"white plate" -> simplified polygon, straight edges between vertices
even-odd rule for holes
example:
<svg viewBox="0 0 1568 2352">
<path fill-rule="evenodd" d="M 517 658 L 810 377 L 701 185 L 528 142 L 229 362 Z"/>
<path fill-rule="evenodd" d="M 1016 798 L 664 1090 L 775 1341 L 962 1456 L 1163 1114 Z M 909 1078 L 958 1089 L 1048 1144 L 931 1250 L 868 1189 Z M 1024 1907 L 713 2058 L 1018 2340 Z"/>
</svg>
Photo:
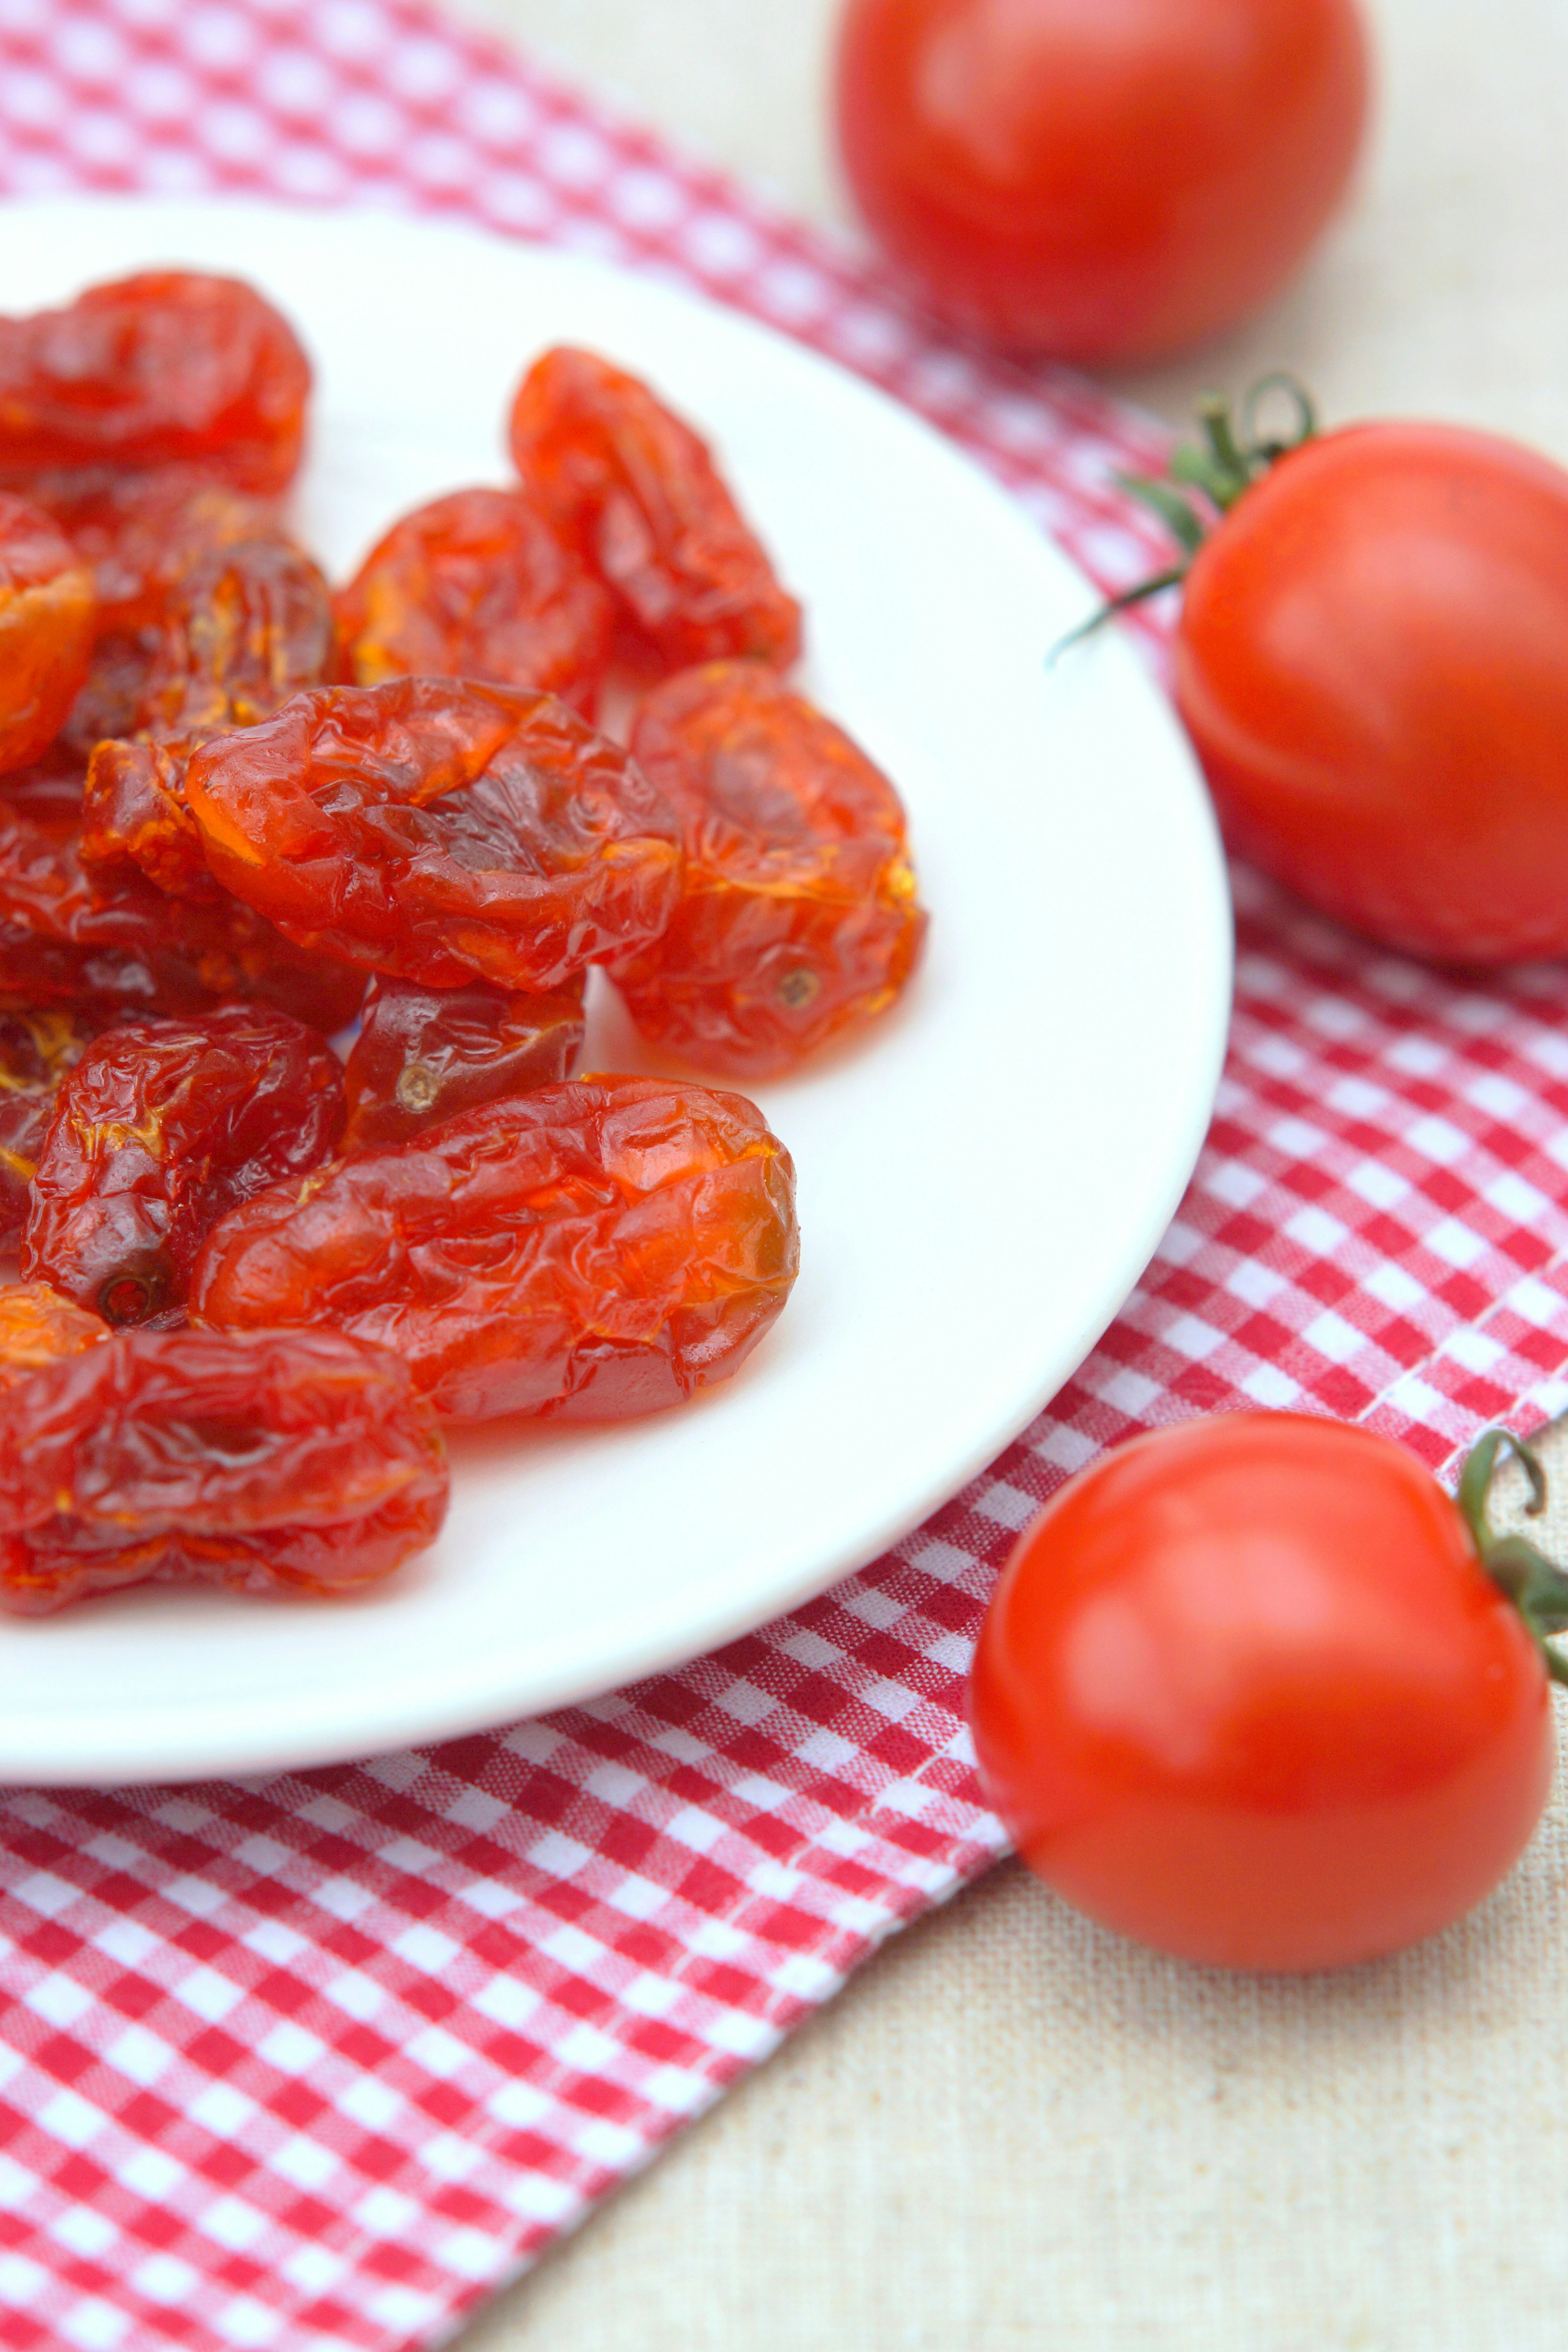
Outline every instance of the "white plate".
<svg viewBox="0 0 1568 2352">
<path fill-rule="evenodd" d="M 297 321 L 319 369 L 314 435 L 299 519 L 328 566 L 344 571 L 398 511 L 466 481 L 505 479 L 500 420 L 523 363 L 552 341 L 582 341 L 646 374 L 709 436 L 809 617 L 805 686 L 883 762 L 905 795 L 931 929 L 928 958 L 903 1006 L 856 1048 L 759 1097 L 797 1162 L 804 1269 L 785 1315 L 739 1379 L 684 1411 L 609 1429 L 496 1428 L 456 1442 L 453 1509 L 440 1545 L 361 1602 L 315 1606 L 154 1591 L 89 1604 L 49 1622 L 0 1620 L 0 1778 L 57 1784 L 191 1778 L 339 1759 L 517 1718 L 687 1658 L 814 1595 L 917 1524 L 1023 1428 L 1090 1349 L 1146 1264 L 1189 1176 L 1208 1120 L 1228 1013 L 1231 923 L 1208 803 L 1179 730 L 1130 651 L 1107 636 L 1047 675 L 1044 649 L 1090 608 L 1091 591 L 998 489 L 929 428 L 858 380 L 736 315 L 588 260 L 374 213 L 320 214 L 259 205 L 101 199 L 8 204 L 0 208 L 0 310 L 27 310 L 142 265 L 184 262 L 250 277 Z M 636 1047 L 605 1006 L 589 1063 L 626 1067 Z"/>
</svg>

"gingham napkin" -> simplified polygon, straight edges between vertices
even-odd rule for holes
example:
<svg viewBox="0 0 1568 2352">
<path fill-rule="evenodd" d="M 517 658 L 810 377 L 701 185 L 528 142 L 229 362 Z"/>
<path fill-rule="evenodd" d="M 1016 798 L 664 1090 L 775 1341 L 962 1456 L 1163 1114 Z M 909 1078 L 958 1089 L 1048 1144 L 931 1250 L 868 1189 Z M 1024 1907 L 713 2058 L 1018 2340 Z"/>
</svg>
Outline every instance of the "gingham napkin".
<svg viewBox="0 0 1568 2352">
<path fill-rule="evenodd" d="M 687 1669 L 541 1722 L 347 1769 L 173 1790 L 11 1794 L 0 1806 L 0 2344 L 20 2352 L 225 2347 L 382 2352 L 436 2341 L 754 2063 L 893 1930 L 985 1867 L 1003 1842 L 977 1798 L 961 1721 L 961 1685 L 984 1597 L 1015 1531 L 1067 1473 L 1133 1428 L 1246 1402 L 1321 1410 L 1392 1431 L 1439 1469 L 1483 1420 L 1512 1409 L 1521 1427 L 1568 1404 L 1568 1031 L 1561 971 L 1471 989 L 1361 946 L 1240 877 L 1237 1014 L 1216 1121 L 1196 1180 L 1157 1258 L 1114 1330 L 1027 1436 L 914 1537 L 813 1606 Z M 1124 585 L 1161 552 L 1110 480 L 1160 457 L 1155 430 L 1068 377 L 1009 373 L 940 339 L 875 268 L 553 86 L 497 47 L 397 0 L 0 0 L 0 189 L 236 190 L 416 207 L 595 251 L 738 304 L 877 380 L 950 432 L 1107 586 Z"/>
</svg>

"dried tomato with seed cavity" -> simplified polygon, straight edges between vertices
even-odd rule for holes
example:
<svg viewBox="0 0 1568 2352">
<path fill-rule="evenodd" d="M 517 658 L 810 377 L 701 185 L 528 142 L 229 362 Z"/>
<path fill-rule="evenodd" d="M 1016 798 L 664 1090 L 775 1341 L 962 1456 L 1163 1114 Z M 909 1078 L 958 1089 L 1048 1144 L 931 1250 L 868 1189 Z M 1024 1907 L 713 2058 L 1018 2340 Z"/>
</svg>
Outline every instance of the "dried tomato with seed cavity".
<svg viewBox="0 0 1568 2352">
<path fill-rule="evenodd" d="M 706 1067 L 756 1076 L 782 1073 L 831 1039 L 886 1010 L 910 974 L 927 927 L 906 847 L 904 811 L 891 784 L 847 735 L 760 664 L 712 664 L 669 679 L 643 700 L 633 721 L 632 753 L 680 819 L 687 861 L 680 898 L 665 932 L 650 946 L 610 967 L 639 1032 L 663 1048 Z"/>
<path fill-rule="evenodd" d="M 441 1435 L 398 1360 L 333 1331 L 241 1336 L 135 1331 L 33 1370 L 8 1389 L 0 1426 L 0 1604 L 20 1613 L 43 1614 L 83 1595 L 148 1582 L 211 1583 L 253 1593 L 342 1594 L 380 1580 L 436 1537 L 445 1514 L 449 1481 Z"/>
<path fill-rule="evenodd" d="M 433 991 L 411 982 L 379 977 L 373 980 L 363 1008 L 362 1024 L 344 1072 L 349 1108 L 343 1140 L 346 1150 L 401 1143 L 457 1112 L 565 1078 L 583 1043 L 584 988 L 581 977 L 547 994 L 504 993 L 478 983 L 462 990 Z"/>
<path fill-rule="evenodd" d="M 734 1372 L 783 1308 L 798 1267 L 793 1163 L 754 1105 L 737 1096 L 653 1079 L 595 1076 L 463 1112 L 399 1148 L 348 1155 L 298 1183 L 277 1187 L 228 1215 L 208 1236 L 191 1286 L 192 1320 L 226 1329 L 331 1323 L 398 1350 L 438 1412 L 468 1422 L 510 1413 L 608 1420 L 662 1409 Z"/>
<path fill-rule="evenodd" d="M 41 1283 L 13 1283 L 0 1286 L 0 1391 L 43 1367 L 107 1341 L 111 1336 L 109 1325 L 99 1317 Z"/>
<path fill-rule="evenodd" d="M 401 519 L 377 544 L 338 600 L 338 626 L 346 674 L 364 687 L 404 676 L 443 676 L 530 688 L 556 694 L 591 719 L 610 657 L 615 610 L 607 592 L 560 531 L 522 491 L 477 488 L 450 494 Z"/>
<path fill-rule="evenodd" d="M 526 487 L 606 583 L 639 636 L 667 668 L 730 656 L 752 656 L 787 667 L 801 650 L 801 608 L 778 583 L 763 548 L 742 517 L 703 441 L 658 401 L 647 384 L 586 352 L 562 346 L 546 352 L 526 374 L 515 400 L 509 428 L 512 456 Z"/>
<path fill-rule="evenodd" d="M 43 1279 L 117 1326 L 177 1318 L 197 1253 L 210 1227 L 226 1213 L 281 1179 L 306 1173 L 329 1157 L 342 1134 L 344 1106 L 341 1065 L 319 1035 L 280 1013 L 232 1005 L 196 1018 L 125 1023 L 91 1044 L 63 1081 L 38 1160 L 20 1258 L 24 1276 Z"/>
<path fill-rule="evenodd" d="M 332 608 L 328 584 L 311 559 L 278 534 L 240 541 L 204 556 L 173 587 L 142 698 L 137 738 L 99 741 L 90 757 L 84 791 L 81 853 L 93 866 L 133 866 L 172 895 L 211 900 L 220 894 L 207 868 L 200 832 L 185 805 L 184 775 L 193 750 L 216 734 L 269 717 L 295 694 L 323 680 L 334 654 Z"/>
<path fill-rule="evenodd" d="M 29 1190 L 62 1080 L 96 1034 L 100 1024 L 82 1012 L 60 1007 L 8 1006 L 0 1002 L 0 1242 L 5 1242 L 25 1224 L 29 1204 Z"/>
<path fill-rule="evenodd" d="M 184 789 L 216 878 L 304 947 L 437 987 L 462 985 L 477 976 L 508 991 L 548 992 L 591 961 L 657 937 L 674 902 L 680 863 L 677 822 L 629 758 L 553 697 L 465 682 L 408 678 L 369 688 L 333 688 L 300 695 L 271 720 L 206 744 L 192 756 Z"/>
<path fill-rule="evenodd" d="M 23 499 L 0 493 L 0 772 L 21 769 L 40 757 L 59 732 L 89 670 L 95 631 L 95 606 L 91 576 L 44 510 Z"/>
<path fill-rule="evenodd" d="M 37 476 L 194 464 L 242 489 L 266 494 L 286 488 L 299 467 L 310 382 L 310 364 L 289 322 L 251 287 L 235 278 L 165 269 L 93 286 L 65 309 L 0 319 L 0 484 L 25 488 Z"/>
</svg>

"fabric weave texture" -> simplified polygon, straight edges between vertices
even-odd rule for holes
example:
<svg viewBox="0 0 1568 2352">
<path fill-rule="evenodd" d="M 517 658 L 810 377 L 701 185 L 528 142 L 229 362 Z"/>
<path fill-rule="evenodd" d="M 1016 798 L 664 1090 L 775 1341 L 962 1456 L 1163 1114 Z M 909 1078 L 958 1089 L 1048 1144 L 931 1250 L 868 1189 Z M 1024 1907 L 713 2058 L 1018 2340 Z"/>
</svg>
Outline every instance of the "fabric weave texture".
<svg viewBox="0 0 1568 2352">
<path fill-rule="evenodd" d="M 352 1767 L 178 1790 L 7 1793 L 0 1816 L 0 2346 L 384 2352 L 437 2342 L 832 1993 L 883 1937 L 983 1870 L 1003 1845 L 974 1785 L 962 1718 L 962 1682 L 984 1598 L 1016 1529 L 1068 1474 L 1120 1436 L 1177 1416 L 1253 1404 L 1321 1411 L 1390 1431 L 1439 1472 L 1487 1419 L 1527 1427 L 1568 1406 L 1568 979 L 1543 969 L 1483 987 L 1432 974 L 1353 940 L 1239 874 L 1237 1009 L 1215 1124 L 1194 1184 L 1139 1290 L 1094 1355 L 1025 1437 L 914 1536 L 819 1601 L 689 1667 L 548 1719 Z M 1072 377 L 1012 369 L 946 340 L 878 267 L 561 89 L 493 43 L 398 0 L 0 0 L 0 194 L 82 189 L 246 194 L 413 209 L 596 253 L 740 307 L 876 381 L 954 437 L 1108 590 L 1130 583 L 1165 553 L 1113 478 L 1163 457 L 1161 431 Z"/>
</svg>

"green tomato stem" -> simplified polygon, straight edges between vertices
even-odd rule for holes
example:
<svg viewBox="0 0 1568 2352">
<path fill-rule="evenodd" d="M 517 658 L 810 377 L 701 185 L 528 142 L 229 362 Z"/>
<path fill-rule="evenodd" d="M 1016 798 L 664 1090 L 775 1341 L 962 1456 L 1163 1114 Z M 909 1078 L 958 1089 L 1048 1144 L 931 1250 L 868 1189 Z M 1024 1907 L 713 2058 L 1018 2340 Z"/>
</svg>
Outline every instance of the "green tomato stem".
<svg viewBox="0 0 1568 2352">
<path fill-rule="evenodd" d="M 1550 1647 L 1548 1636 L 1568 1631 L 1568 1575 L 1527 1538 L 1517 1535 L 1498 1536 L 1492 1530 L 1489 1512 L 1491 1487 L 1500 1458 L 1511 1454 L 1523 1469 L 1531 1489 L 1527 1516 L 1540 1517 L 1547 1501 L 1547 1475 L 1535 1448 L 1506 1430 L 1492 1427 L 1482 1433 L 1463 1465 L 1457 1499 L 1484 1570 L 1517 1610 L 1537 1645 L 1549 1678 L 1568 1686 L 1568 1663 Z"/>
</svg>

